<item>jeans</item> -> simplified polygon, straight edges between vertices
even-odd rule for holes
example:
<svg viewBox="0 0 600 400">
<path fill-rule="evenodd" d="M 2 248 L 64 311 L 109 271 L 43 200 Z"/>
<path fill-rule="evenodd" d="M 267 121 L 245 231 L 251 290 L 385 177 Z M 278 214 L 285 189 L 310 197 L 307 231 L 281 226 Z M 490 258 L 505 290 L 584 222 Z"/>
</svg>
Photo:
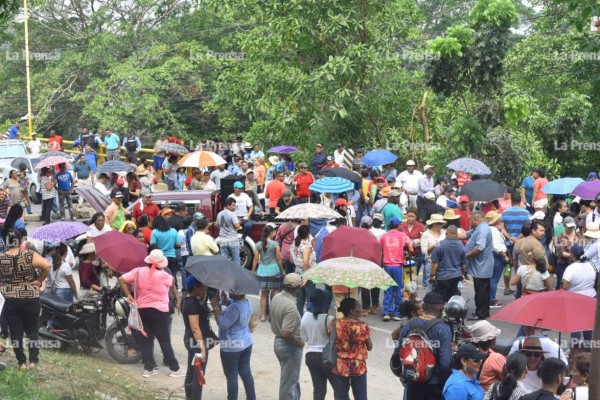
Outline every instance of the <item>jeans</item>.
<svg viewBox="0 0 600 400">
<path fill-rule="evenodd" d="M 181 274 L 182 284 L 182 296 L 185 297 L 186 293 L 185 281 L 187 277 L 187 275 L 185 269 L 185 264 L 186 266 L 188 256 L 181 256 L 181 257 L 178 261 L 179 270 Z"/>
<path fill-rule="evenodd" d="M 505 261 L 504 261 L 503 257 L 493 252 L 494 261 L 493 272 L 490 283 L 490 304 L 493 304 L 496 300 L 496 294 L 497 288 L 499 281 L 502 277 L 504 272 Z"/>
<path fill-rule="evenodd" d="M 316 287 L 314 283 L 309 282 L 304 286 L 299 289 L 296 295 L 296 299 L 297 307 L 301 317 L 303 316 L 304 311 L 304 307 L 307 302 L 314 291 Z"/>
<path fill-rule="evenodd" d="M 298 199 L 297 197 L 298 204 L 302 204 L 309 203 L 310 198 L 308 197 L 299 197 Z"/>
<path fill-rule="evenodd" d="M 282 259 L 282 262 L 284 270 L 286 274 L 295 272 L 295 264 L 287 259 Z"/>
<path fill-rule="evenodd" d="M 385 290 L 384 294 L 382 315 L 400 316 L 399 307 L 403 300 L 403 266 L 388 266 L 383 268 L 397 284 L 399 286 L 391 286 Z"/>
<path fill-rule="evenodd" d="M 150 371 L 157 367 L 154 357 L 154 337 L 158 340 L 165 362 L 169 367 L 171 371 L 175 371 L 179 370 L 179 365 L 174 353 L 171 343 L 170 333 L 171 318 L 169 312 L 163 312 L 153 308 L 141 308 L 139 312 L 147 336 L 140 335 L 140 344 L 142 356 L 142 360 L 145 370 Z"/>
<path fill-rule="evenodd" d="M 69 288 L 53 288 L 50 292 L 50 293 L 63 299 L 70 302 L 73 302 L 73 293 L 71 289 Z"/>
<path fill-rule="evenodd" d="M 135 164 L 137 165 L 138 163 L 136 151 L 128 151 L 126 157 L 126 159 L 129 158 L 132 160 L 133 164 Z"/>
<path fill-rule="evenodd" d="M 313 385 L 313 400 L 325 400 L 327 392 L 327 385 L 328 379 L 331 383 L 331 370 L 327 368 L 323 365 L 321 352 L 307 352 L 305 356 L 305 361 L 310 373 Z"/>
<path fill-rule="evenodd" d="M 241 266 L 240 253 L 241 250 L 239 241 L 229 241 L 220 244 L 220 251 L 223 256 L 231 260 L 239 266 Z"/>
<path fill-rule="evenodd" d="M 425 288 L 429 287 L 428 286 L 431 270 L 431 261 L 429 260 L 424 260 L 423 269 L 423 281 L 422 283 L 424 287 Z"/>
<path fill-rule="evenodd" d="M 168 263 L 168 267 L 175 281 L 176 288 L 178 288 L 177 275 L 177 273 L 179 269 L 179 265 L 176 258 L 172 257 L 167 257 Z M 183 280 L 183 284 L 185 284 L 185 280 Z"/>
<path fill-rule="evenodd" d="M 242 237 L 244 238 L 249 235 L 250 235 L 252 229 L 253 223 L 252 219 L 247 219 L 249 220 L 244 220 L 244 222 L 242 225 L 243 228 L 242 233 Z"/>
<path fill-rule="evenodd" d="M 28 363 L 23 348 L 23 339 L 25 333 L 29 340 L 29 362 L 38 364 L 39 348 L 38 334 L 40 310 L 40 303 L 39 298 L 26 299 L 6 298 L 3 310 L 3 314 L 7 321 L 9 328 L 11 342 L 19 365 Z"/>
<path fill-rule="evenodd" d="M 362 308 L 366 310 L 370 308 L 371 306 L 375 307 L 379 307 L 379 302 L 380 288 L 376 288 L 370 289 L 361 288 Z"/>
<path fill-rule="evenodd" d="M 276 337 L 274 340 L 274 351 L 280 365 L 280 375 L 279 396 L 279 400 L 299 400 L 301 396 L 299 380 L 301 364 L 302 360 L 303 348 L 291 344 L 282 338 Z"/>
<path fill-rule="evenodd" d="M 47 224 L 51 223 L 51 214 L 54 202 L 54 198 L 49 198 L 51 199 L 44 199 L 42 202 L 42 213 L 41 218 L 44 223 Z"/>
<path fill-rule="evenodd" d="M 349 393 L 350 386 L 352 389 L 354 400 L 368 400 L 367 391 L 367 373 L 360 376 L 345 377 L 334 374 L 332 374 L 331 381 L 334 391 L 334 400 L 350 400 Z"/>
<path fill-rule="evenodd" d="M 407 399 L 414 400 L 439 400 L 443 398 L 442 391 L 443 393 L 443 384 L 432 384 L 427 382 L 425 383 L 410 383 L 406 385 Z"/>
<path fill-rule="evenodd" d="M 562 281 L 564 273 L 568 265 L 568 264 L 557 263 L 556 268 L 556 274 L 557 278 L 555 290 L 560 290 L 562 286 Z"/>
<path fill-rule="evenodd" d="M 476 316 L 481 319 L 489 318 L 490 313 L 490 306 L 489 302 L 490 294 L 490 278 L 477 278 L 473 277 L 475 293 Z"/>
<path fill-rule="evenodd" d="M 106 149 L 106 159 L 107 161 L 114 160 L 119 160 L 120 156 L 118 147 L 117 149 L 111 150 Z"/>
<path fill-rule="evenodd" d="M 238 352 L 220 352 L 222 367 L 227 380 L 227 400 L 237 400 L 238 396 L 238 375 L 241 377 L 246 394 L 246 400 L 256 400 L 254 381 L 251 370 L 250 362 L 252 350 L 252 345 L 247 348 Z"/>
<path fill-rule="evenodd" d="M 198 400 L 202 398 L 202 392 L 203 386 L 200 385 L 197 378 L 196 369 L 192 364 L 195 354 L 200 352 L 200 346 L 196 344 L 195 340 L 184 338 L 184 345 L 188 351 L 187 364 L 187 369 L 184 384 L 186 400 Z M 201 365 L 203 374 L 205 373 L 209 355 L 208 349 L 206 352 L 206 356 Z M 190 344 L 192 340 L 196 347 L 191 347 Z"/>
<path fill-rule="evenodd" d="M 71 194 L 69 190 L 58 190 L 60 215 L 61 219 L 65 219 L 65 199 L 66 201 L 68 210 L 69 210 L 70 219 L 74 221 L 75 218 L 73 210 L 73 206 L 71 196 Z"/>
<path fill-rule="evenodd" d="M 461 281 L 462 277 L 456 277 L 458 278 L 453 278 L 445 280 L 436 280 L 434 292 L 440 295 L 444 298 L 445 304 L 453 296 L 459 294 L 458 287 L 458 283 Z"/>
</svg>

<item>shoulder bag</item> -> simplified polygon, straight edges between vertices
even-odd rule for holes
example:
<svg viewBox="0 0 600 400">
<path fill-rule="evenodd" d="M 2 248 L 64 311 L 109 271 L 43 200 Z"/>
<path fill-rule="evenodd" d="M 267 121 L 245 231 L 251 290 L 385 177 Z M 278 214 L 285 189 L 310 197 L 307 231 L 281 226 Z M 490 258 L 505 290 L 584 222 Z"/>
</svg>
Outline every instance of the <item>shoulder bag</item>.
<svg viewBox="0 0 600 400">
<path fill-rule="evenodd" d="M 139 267 L 138 269 L 136 279 L 134 285 L 134 303 L 130 303 L 130 310 L 128 318 L 128 324 L 130 328 L 139 331 L 142 335 L 147 336 L 146 332 L 144 330 L 142 320 L 137 307 L 137 301 L 139 289 Z"/>
<path fill-rule="evenodd" d="M 329 339 L 322 352 L 322 362 L 325 368 L 332 369 L 336 366 L 337 360 L 336 335 L 336 330 L 337 320 L 333 319 L 331 323 L 331 331 L 329 331 L 327 322 L 329 317 L 326 314 L 325 320 L 325 324 L 326 330 L 329 334 Z"/>
</svg>

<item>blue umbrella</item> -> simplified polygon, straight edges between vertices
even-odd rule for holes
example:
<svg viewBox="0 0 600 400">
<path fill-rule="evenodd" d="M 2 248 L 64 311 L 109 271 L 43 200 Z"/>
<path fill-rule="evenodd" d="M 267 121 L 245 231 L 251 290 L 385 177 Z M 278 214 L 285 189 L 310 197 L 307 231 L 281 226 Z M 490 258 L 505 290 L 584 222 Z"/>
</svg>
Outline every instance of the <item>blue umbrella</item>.
<svg viewBox="0 0 600 400">
<path fill-rule="evenodd" d="M 279 146 L 273 147 L 268 150 L 269 153 L 290 154 L 294 153 L 298 151 L 298 148 L 293 146 L 286 145 L 283 145 Z"/>
<path fill-rule="evenodd" d="M 548 183 L 542 188 L 542 192 L 548 194 L 557 195 L 570 194 L 579 184 L 583 182 L 583 179 L 579 178 L 573 178 L 567 177 L 554 180 Z"/>
<path fill-rule="evenodd" d="M 474 174 L 479 175 L 491 175 L 492 173 L 488 167 L 482 162 L 478 160 L 470 158 L 459 158 L 449 163 L 446 167 L 452 170 L 457 171 L 462 171 L 466 173 Z"/>
<path fill-rule="evenodd" d="M 131 165 L 121 161 L 115 160 L 111 160 L 105 162 L 99 166 L 97 172 L 100 173 L 104 173 L 108 174 L 122 172 L 127 172 L 134 171 L 135 167 Z"/>
<path fill-rule="evenodd" d="M 361 160 L 363 164 L 368 167 L 372 167 L 384 165 L 394 163 L 398 157 L 394 154 L 389 151 L 385 150 L 373 150 L 368 152 L 367 152 Z"/>
<path fill-rule="evenodd" d="M 346 179 L 341 178 L 337 177 L 327 177 L 316 180 L 309 188 L 310 190 L 321 193 L 342 193 L 354 189 L 354 183 Z"/>
</svg>

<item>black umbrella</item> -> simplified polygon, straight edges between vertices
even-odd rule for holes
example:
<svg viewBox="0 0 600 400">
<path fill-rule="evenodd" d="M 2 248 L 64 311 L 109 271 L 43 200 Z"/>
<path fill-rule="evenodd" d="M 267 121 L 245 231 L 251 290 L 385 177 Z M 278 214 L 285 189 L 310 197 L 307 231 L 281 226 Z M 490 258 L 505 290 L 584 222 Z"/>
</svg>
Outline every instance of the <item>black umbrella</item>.
<svg viewBox="0 0 600 400">
<path fill-rule="evenodd" d="M 325 168 L 320 171 L 321 174 L 327 177 L 338 177 L 346 179 L 351 181 L 359 185 L 362 183 L 362 176 L 346 168 Z"/>
<path fill-rule="evenodd" d="M 192 256 L 187 259 L 186 266 L 186 271 L 190 273 L 200 281 L 209 287 L 228 292 L 238 294 L 259 294 L 260 290 L 259 282 L 252 272 L 244 268 L 237 265 L 227 258 L 221 255 L 216 255 L 212 256 Z"/>
<path fill-rule="evenodd" d="M 463 186 L 460 191 L 460 194 L 468 196 L 471 201 L 479 201 L 488 202 L 503 197 L 506 191 L 505 187 L 494 181 L 490 180 L 476 180 Z"/>
</svg>

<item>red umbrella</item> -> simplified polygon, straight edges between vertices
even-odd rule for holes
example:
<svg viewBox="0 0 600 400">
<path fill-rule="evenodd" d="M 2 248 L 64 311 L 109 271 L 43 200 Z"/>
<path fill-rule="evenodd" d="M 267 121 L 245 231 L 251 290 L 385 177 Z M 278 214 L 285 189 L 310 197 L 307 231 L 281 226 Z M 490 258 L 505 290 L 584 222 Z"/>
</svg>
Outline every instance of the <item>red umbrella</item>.
<svg viewBox="0 0 600 400">
<path fill-rule="evenodd" d="M 367 230 L 363 228 L 357 228 L 353 227 L 341 226 L 324 238 L 323 241 L 321 260 L 325 260 L 333 258 L 344 257 L 354 257 L 369 260 L 381 266 L 382 250 L 381 245 L 374 236 Z"/>
<path fill-rule="evenodd" d="M 504 321 L 516 324 L 539 327 L 569 333 L 594 329 L 596 299 L 591 297 L 564 290 L 559 290 L 534 294 L 522 297 L 510 303 L 493 315 L 490 319 Z"/>
<path fill-rule="evenodd" d="M 102 259 L 114 270 L 120 273 L 126 273 L 137 267 L 145 265 L 144 259 L 147 255 L 147 248 L 133 236 L 116 231 L 110 231 L 94 238 L 94 242 L 97 256 Z"/>
</svg>

